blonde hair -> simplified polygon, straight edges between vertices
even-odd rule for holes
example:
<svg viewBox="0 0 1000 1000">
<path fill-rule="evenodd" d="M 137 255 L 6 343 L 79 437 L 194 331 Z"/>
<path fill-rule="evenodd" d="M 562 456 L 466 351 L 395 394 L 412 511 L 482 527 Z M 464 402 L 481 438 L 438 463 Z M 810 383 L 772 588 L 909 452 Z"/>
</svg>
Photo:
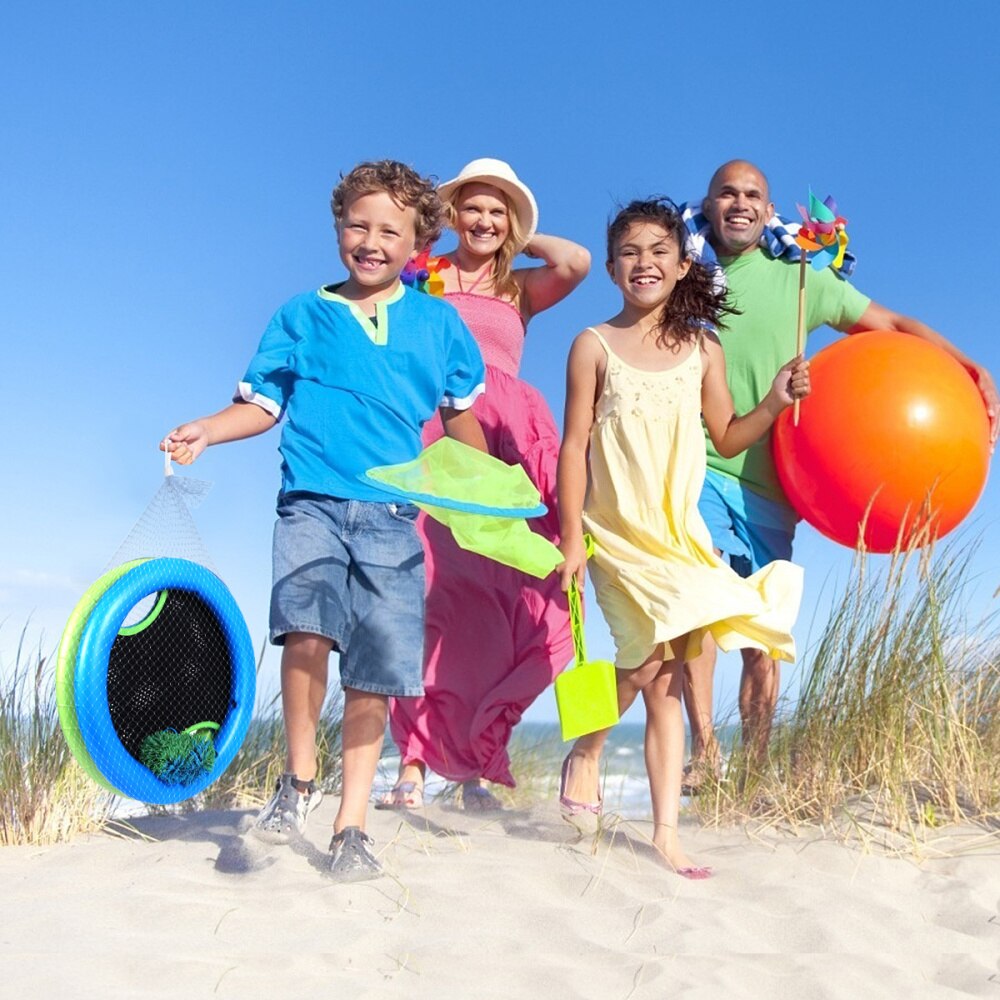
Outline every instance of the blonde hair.
<svg viewBox="0 0 1000 1000">
<path fill-rule="evenodd" d="M 346 175 L 342 175 L 331 196 L 331 209 L 336 223 L 340 225 L 345 204 L 350 200 L 369 194 L 384 191 L 401 207 L 413 208 L 416 214 L 415 227 L 417 244 L 421 249 L 432 244 L 440 237 L 445 221 L 445 209 L 432 182 L 401 162 L 390 160 L 361 162 Z"/>
<path fill-rule="evenodd" d="M 508 233 L 503 243 L 494 256 L 494 263 L 491 278 L 494 294 L 510 301 L 516 306 L 519 304 L 520 288 L 513 275 L 513 262 L 520 250 L 526 244 L 524 230 L 507 194 L 501 189 L 484 181 L 477 180 L 468 182 L 482 184 L 492 188 L 503 201 L 507 209 Z M 457 230 L 458 211 L 456 207 L 467 184 L 457 189 L 449 200 L 444 202 L 445 219 L 447 227 Z"/>
</svg>

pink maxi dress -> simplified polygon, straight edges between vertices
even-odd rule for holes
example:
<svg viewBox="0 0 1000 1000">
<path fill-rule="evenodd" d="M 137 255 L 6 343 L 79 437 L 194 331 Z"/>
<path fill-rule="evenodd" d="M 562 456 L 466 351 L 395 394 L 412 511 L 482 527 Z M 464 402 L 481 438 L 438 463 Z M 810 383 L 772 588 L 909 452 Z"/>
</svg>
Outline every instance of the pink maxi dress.
<svg viewBox="0 0 1000 1000">
<path fill-rule="evenodd" d="M 525 710 L 573 657 L 566 596 L 559 588 L 558 573 L 541 580 L 459 548 L 447 528 L 421 514 L 418 523 L 426 554 L 425 697 L 391 700 L 389 728 L 405 764 L 421 760 L 433 771 L 450 781 L 485 780 L 514 787 L 507 749 L 510 734 Z M 445 295 L 475 335 L 487 366 L 486 391 L 473 405 L 492 455 L 510 464 L 520 463 L 538 489 L 549 513 L 528 523 L 531 528 L 558 544 L 556 481 L 559 435 L 551 413 L 541 393 L 518 377 L 525 336 L 523 320 L 514 306 L 502 300 L 465 291 Z M 439 418 L 425 426 L 424 446 L 443 436 Z"/>
</svg>

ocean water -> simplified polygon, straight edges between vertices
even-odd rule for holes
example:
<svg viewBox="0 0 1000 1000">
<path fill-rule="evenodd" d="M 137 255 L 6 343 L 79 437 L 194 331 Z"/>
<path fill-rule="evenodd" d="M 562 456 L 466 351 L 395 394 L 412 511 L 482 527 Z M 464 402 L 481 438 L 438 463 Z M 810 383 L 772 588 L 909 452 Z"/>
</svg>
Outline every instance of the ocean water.
<svg viewBox="0 0 1000 1000">
<path fill-rule="evenodd" d="M 643 748 L 645 727 L 643 723 L 621 722 L 610 733 L 603 757 L 604 805 L 606 809 L 629 819 L 642 820 L 650 818 L 650 803 Z M 521 785 L 526 781 L 542 796 L 549 795 L 556 802 L 561 764 L 571 745 L 562 741 L 557 723 L 523 722 L 514 730 L 510 747 L 514 775 Z M 375 790 L 391 786 L 398 770 L 399 758 L 390 752 L 382 760 Z M 449 783 L 429 771 L 425 788 L 429 799 L 445 790 Z M 733 734 L 726 727 L 717 733 L 723 746 L 727 746 Z M 522 764 L 522 775 L 517 774 L 519 760 Z M 392 748 L 391 740 L 387 739 L 386 746 Z"/>
<path fill-rule="evenodd" d="M 645 819 L 650 817 L 649 790 L 645 767 L 643 745 L 645 726 L 641 723 L 621 722 L 613 728 L 608 738 L 603 756 L 603 792 L 605 809 L 631 819 Z M 562 742 L 558 723 L 528 723 L 520 724 L 514 731 L 510 748 L 513 761 L 522 753 L 548 764 L 553 802 L 557 796 L 559 775 L 562 763 L 572 744 Z"/>
</svg>

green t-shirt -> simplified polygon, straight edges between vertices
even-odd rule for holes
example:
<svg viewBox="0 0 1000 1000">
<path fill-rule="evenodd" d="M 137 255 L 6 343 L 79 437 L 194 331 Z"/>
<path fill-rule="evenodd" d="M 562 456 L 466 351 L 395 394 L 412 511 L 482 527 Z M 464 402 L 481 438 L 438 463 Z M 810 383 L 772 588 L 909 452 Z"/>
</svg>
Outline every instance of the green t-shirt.
<svg viewBox="0 0 1000 1000">
<path fill-rule="evenodd" d="M 725 356 L 728 382 L 737 415 L 747 413 L 765 397 L 780 366 L 795 357 L 797 329 L 799 265 L 773 258 L 761 249 L 747 254 L 719 259 L 726 276 L 730 304 L 741 310 L 740 315 L 726 316 L 718 332 Z M 825 324 L 843 332 L 855 324 L 872 301 L 828 269 L 817 271 L 810 267 L 806 271 L 806 328 L 809 332 Z M 706 432 L 707 466 L 740 480 L 745 486 L 768 497 L 788 503 L 777 480 L 771 454 L 770 432 L 740 455 L 727 460 L 718 454 Z"/>
</svg>

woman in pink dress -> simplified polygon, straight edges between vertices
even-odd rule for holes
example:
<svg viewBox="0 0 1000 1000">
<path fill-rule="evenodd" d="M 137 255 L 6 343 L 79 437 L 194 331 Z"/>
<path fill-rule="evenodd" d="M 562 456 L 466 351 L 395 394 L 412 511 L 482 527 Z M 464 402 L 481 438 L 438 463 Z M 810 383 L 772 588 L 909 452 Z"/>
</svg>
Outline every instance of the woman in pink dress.
<svg viewBox="0 0 1000 1000">
<path fill-rule="evenodd" d="M 483 781 L 514 787 L 507 750 L 510 733 L 526 709 L 573 657 L 567 605 L 556 573 L 542 581 L 459 548 L 446 528 L 421 515 L 420 526 L 425 545 L 427 580 L 424 698 L 392 700 L 389 726 L 402 758 L 398 781 L 376 806 L 384 808 L 415 808 L 423 805 L 423 782 L 427 767 L 450 781 L 462 782 L 464 809 L 486 812 L 502 806 Z M 551 413 L 540 392 L 518 378 L 527 324 L 531 317 L 565 298 L 589 271 L 590 253 L 568 240 L 537 233 L 537 209 L 533 195 L 506 162 L 489 158 L 472 161 L 439 189 L 458 240 L 456 249 L 445 255 L 451 266 L 437 272 L 444 282 L 445 297 L 457 309 L 477 339 L 487 366 L 487 391 L 473 405 L 493 455 L 510 464 L 521 463 L 549 508 L 547 515 L 528 524 L 557 544 L 556 476 L 559 436 Z M 514 258 L 520 253 L 542 260 L 544 266 L 513 269 Z M 437 419 L 424 430 L 425 446 L 442 436 Z"/>
</svg>

